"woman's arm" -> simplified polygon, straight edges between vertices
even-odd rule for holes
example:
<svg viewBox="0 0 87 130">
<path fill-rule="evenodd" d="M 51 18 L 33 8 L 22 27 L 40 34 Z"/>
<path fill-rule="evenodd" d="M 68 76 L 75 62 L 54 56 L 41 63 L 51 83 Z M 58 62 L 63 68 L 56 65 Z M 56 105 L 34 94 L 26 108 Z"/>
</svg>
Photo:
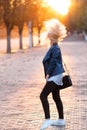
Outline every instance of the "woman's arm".
<svg viewBox="0 0 87 130">
<path fill-rule="evenodd" d="M 51 54 L 50 63 L 48 69 L 46 73 L 46 75 L 51 75 L 51 74 L 55 68 L 57 63 L 57 59 L 60 53 L 60 50 L 56 47 L 55 46 L 52 50 Z"/>
</svg>

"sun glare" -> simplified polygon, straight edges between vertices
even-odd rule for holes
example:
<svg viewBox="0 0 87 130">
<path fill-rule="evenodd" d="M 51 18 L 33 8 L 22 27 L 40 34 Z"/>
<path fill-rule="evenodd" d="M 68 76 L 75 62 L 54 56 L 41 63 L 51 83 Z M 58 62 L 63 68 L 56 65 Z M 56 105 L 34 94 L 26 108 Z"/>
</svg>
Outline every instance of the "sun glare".
<svg viewBox="0 0 87 130">
<path fill-rule="evenodd" d="M 70 4 L 70 0 L 47 0 L 47 3 L 60 14 L 62 15 L 66 15 L 68 12 Z"/>
</svg>

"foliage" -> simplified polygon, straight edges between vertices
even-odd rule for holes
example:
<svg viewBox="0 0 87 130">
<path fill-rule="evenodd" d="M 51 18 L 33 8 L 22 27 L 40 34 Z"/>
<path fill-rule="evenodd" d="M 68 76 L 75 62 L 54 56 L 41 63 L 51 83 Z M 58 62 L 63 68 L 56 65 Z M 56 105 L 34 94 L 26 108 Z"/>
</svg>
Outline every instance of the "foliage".
<svg viewBox="0 0 87 130">
<path fill-rule="evenodd" d="M 55 11 L 50 7 L 47 4 L 45 0 L 0 0 L 0 25 L 1 25 L 5 24 L 7 32 L 7 52 L 9 52 L 11 51 L 10 44 L 10 36 L 11 30 L 12 30 L 14 26 L 18 26 L 20 37 L 22 37 L 22 33 L 24 24 L 26 22 L 27 24 L 30 20 L 32 23 L 32 31 L 34 26 L 38 28 L 38 36 L 40 36 L 40 31 L 43 25 L 43 22 L 48 19 L 53 18 L 53 17 L 56 18 L 60 19 L 62 22 L 66 24 L 68 30 L 72 32 L 75 30 L 79 31 L 83 31 L 83 30 L 87 31 L 87 0 L 71 0 L 71 4 L 69 13 L 68 14 L 65 20 L 65 17 L 62 17 Z"/>
<path fill-rule="evenodd" d="M 67 20 L 66 24 L 68 29 L 71 31 L 77 30 L 78 31 L 86 30 L 85 31 L 87 30 L 87 5 L 86 7 L 87 3 L 87 0 L 72 0 L 72 2 L 69 13 L 68 12 Z"/>
</svg>

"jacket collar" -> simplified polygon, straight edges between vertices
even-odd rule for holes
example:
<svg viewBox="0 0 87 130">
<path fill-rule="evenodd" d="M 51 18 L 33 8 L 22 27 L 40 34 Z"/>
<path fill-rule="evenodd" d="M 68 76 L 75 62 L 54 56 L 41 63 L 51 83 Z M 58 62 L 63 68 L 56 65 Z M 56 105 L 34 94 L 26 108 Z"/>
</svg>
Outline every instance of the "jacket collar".
<svg viewBox="0 0 87 130">
<path fill-rule="evenodd" d="M 54 47 L 54 45 L 58 45 L 57 42 L 54 42 L 53 45 Z"/>
</svg>

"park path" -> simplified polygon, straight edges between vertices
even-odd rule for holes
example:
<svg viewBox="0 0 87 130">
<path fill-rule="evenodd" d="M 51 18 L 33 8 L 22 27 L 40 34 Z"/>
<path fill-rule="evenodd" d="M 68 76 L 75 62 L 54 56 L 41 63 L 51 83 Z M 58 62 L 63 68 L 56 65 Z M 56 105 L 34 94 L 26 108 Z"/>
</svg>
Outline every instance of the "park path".
<svg viewBox="0 0 87 130">
<path fill-rule="evenodd" d="M 11 54 L 4 54 L 0 55 L 0 130 L 39 130 L 43 122 L 44 118 L 44 116 L 39 96 L 45 82 L 42 64 L 42 60 L 45 54 L 48 49 L 48 47 L 44 46 L 38 46 L 40 47 L 35 47 Z M 62 42 L 60 45 L 62 52 L 64 61 L 68 67 L 68 69 L 72 78 L 73 84 L 73 86 L 64 90 L 61 90 L 61 95 L 64 106 L 65 119 L 67 123 L 68 124 L 64 127 L 50 127 L 46 130 L 87 130 L 87 59 L 87 43 L 82 41 L 77 42 L 73 42 L 69 41 L 71 42 Z M 51 110 L 51 118 L 53 119 L 57 119 L 57 113 L 55 105 L 51 97 L 51 95 L 49 95 L 49 99 Z"/>
</svg>

